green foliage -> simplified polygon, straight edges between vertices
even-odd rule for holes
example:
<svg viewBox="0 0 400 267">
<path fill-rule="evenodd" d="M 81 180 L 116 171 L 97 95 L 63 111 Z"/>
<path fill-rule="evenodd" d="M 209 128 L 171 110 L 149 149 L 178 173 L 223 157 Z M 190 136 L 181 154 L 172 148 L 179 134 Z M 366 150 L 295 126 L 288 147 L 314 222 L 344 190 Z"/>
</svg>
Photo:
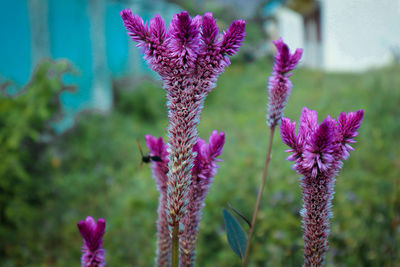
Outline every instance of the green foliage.
<svg viewBox="0 0 400 267">
<path fill-rule="evenodd" d="M 1 216 L 9 215 L 7 224 L 1 217 L 1 257 L 10 266 L 79 266 L 81 241 L 76 223 L 88 215 L 107 219 L 105 239 L 107 266 L 153 266 L 156 244 L 155 225 L 158 194 L 148 164 L 139 169 L 140 157 L 136 144 L 136 138 L 140 139 L 144 148 L 144 134 L 166 137 L 167 117 L 165 106 L 165 92 L 160 83 L 145 81 L 137 85 L 116 85 L 114 110 L 108 114 L 85 113 L 80 115 L 74 128 L 48 143 L 43 142 L 45 133 L 51 133 L 47 122 L 57 112 L 55 107 L 42 117 L 38 101 L 28 122 L 21 109 L 1 101 L 1 187 L 14 192 L 12 197 L 1 192 L 1 201 L 9 201 Z M 397 145 L 400 137 L 400 74 L 400 67 L 393 66 L 360 74 L 325 73 L 304 69 L 296 70 L 292 77 L 294 87 L 284 115 L 297 120 L 303 105 L 319 111 L 321 121 L 325 115 L 337 116 L 342 111 L 365 109 L 365 117 L 353 152 L 338 175 L 334 200 L 332 226 L 327 262 L 327 266 L 400 266 L 400 186 L 398 176 L 400 172 L 400 152 Z M 267 98 L 266 83 L 272 69 L 269 61 L 265 59 L 246 64 L 237 59 L 221 76 L 216 89 L 207 97 L 199 128 L 200 137 L 207 139 L 213 129 L 226 132 L 226 141 L 219 169 L 207 198 L 197 244 L 197 266 L 240 266 L 240 260 L 230 251 L 223 224 L 223 216 L 220 211 L 228 201 L 247 217 L 251 215 L 263 166 L 268 137 L 265 115 Z M 297 175 L 286 160 L 285 146 L 276 133 L 270 170 L 261 205 L 249 266 L 300 266 L 302 262 L 302 237 L 300 216 L 301 194 Z M 34 79 L 61 89 L 59 80 L 43 74 L 42 78 Z M 44 87 L 32 84 L 23 96 L 29 104 L 33 96 L 26 96 L 33 87 L 37 93 Z M 15 135 L 26 136 L 17 142 L 11 142 Z M 32 142 L 42 150 L 30 148 Z"/>
<path fill-rule="evenodd" d="M 65 89 L 60 81 L 61 75 L 69 70 L 69 65 L 65 62 L 54 62 L 45 61 L 38 67 L 32 80 L 24 90 L 13 96 L 0 95 L 0 156 L 1 160 L 0 171 L 0 258 L 4 259 L 13 258 L 16 265 L 28 262 L 35 252 L 43 253 L 43 238 L 42 234 L 43 216 L 41 208 L 46 200 L 51 198 L 52 193 L 48 185 L 51 181 L 48 174 L 51 169 L 50 161 L 45 155 L 45 150 L 53 136 L 50 124 L 59 110 L 59 104 L 58 95 Z"/>
<path fill-rule="evenodd" d="M 244 255 L 246 250 L 247 240 L 246 234 L 241 226 L 231 213 L 229 212 L 225 209 L 223 209 L 223 214 L 225 225 L 225 227 L 227 238 L 229 245 L 233 251 L 238 257 L 242 259 Z"/>
</svg>

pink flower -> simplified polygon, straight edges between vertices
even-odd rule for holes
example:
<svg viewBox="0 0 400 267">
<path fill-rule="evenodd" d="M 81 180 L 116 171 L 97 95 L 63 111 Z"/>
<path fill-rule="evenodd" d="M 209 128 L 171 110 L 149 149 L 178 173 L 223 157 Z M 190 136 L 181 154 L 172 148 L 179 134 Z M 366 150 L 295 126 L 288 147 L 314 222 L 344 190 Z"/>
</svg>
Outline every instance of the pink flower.
<svg viewBox="0 0 400 267">
<path fill-rule="evenodd" d="M 224 132 L 218 133 L 215 129 L 210 136 L 208 144 L 203 140 L 199 138 L 193 150 L 197 153 L 192 171 L 192 179 L 189 194 L 190 198 L 188 206 L 188 211 L 182 222 L 184 229 L 180 239 L 180 249 L 181 253 L 180 258 L 180 262 L 181 266 L 194 266 L 195 260 L 195 246 L 197 239 L 199 227 L 203 209 L 205 204 L 204 202 L 213 179 L 218 169 L 217 161 L 221 161 L 217 157 L 221 155 L 225 140 L 225 136 Z"/>
<path fill-rule="evenodd" d="M 160 157 L 162 161 L 152 161 L 151 167 L 152 165 L 153 176 L 155 180 L 157 188 L 160 193 L 158 204 L 158 208 L 157 231 L 157 248 L 155 262 L 156 266 L 169 266 L 170 259 L 171 245 L 171 238 L 169 234 L 169 230 L 168 226 L 166 206 L 167 206 L 167 183 L 168 179 L 167 175 L 168 171 L 168 156 L 167 147 L 162 138 L 163 137 L 156 138 L 150 135 L 145 136 L 147 146 L 150 151 L 150 156 L 156 156 Z"/>
<path fill-rule="evenodd" d="M 267 114 L 267 124 L 270 128 L 274 127 L 279 124 L 284 109 L 289 95 L 291 92 L 292 84 L 289 78 L 291 76 L 290 71 L 294 70 L 301 58 L 303 50 L 298 48 L 293 54 L 291 54 L 287 45 L 283 41 L 281 37 L 279 40 L 274 41 L 277 51 L 275 57 L 275 61 L 272 74 L 269 79 L 268 90 L 269 97 L 268 101 Z"/>
<path fill-rule="evenodd" d="M 341 113 L 336 121 L 328 116 L 321 124 L 318 124 L 316 111 L 303 108 L 300 120 L 299 133 L 296 135 L 295 131 L 296 123 L 286 118 L 282 119 L 281 131 L 282 141 L 291 148 L 286 151 L 291 153 L 287 160 L 295 161 L 293 168 L 303 177 L 300 178 L 303 195 L 303 208 L 300 213 L 303 219 L 304 258 L 305 262 L 304 266 L 322 266 L 324 259 L 324 255 L 328 248 L 328 238 L 329 234 L 332 202 L 334 191 L 334 186 L 337 174 L 343 163 L 342 161 L 348 158 L 349 151 L 353 149 L 349 144 L 356 142 L 352 139 L 358 134 L 357 131 L 361 124 L 363 117 L 363 109 L 356 112 Z"/>
<path fill-rule="evenodd" d="M 103 242 L 102 238 L 105 232 L 105 226 L 106 222 L 105 219 L 99 218 L 96 224 L 95 220 L 92 217 L 88 216 L 85 221 L 81 220 L 77 225 L 80 232 L 84 240 L 84 245 L 82 248 L 83 256 L 82 254 L 81 263 L 82 267 L 105 267 L 105 250 L 101 248 L 103 247 Z"/>
</svg>

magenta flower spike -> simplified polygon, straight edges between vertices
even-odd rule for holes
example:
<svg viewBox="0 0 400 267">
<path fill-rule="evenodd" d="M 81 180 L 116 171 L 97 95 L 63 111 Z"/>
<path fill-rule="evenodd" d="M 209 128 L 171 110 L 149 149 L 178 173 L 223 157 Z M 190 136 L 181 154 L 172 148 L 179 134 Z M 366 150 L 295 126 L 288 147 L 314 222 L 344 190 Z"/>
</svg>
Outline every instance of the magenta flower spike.
<svg viewBox="0 0 400 267">
<path fill-rule="evenodd" d="M 304 266 L 322 266 L 324 260 L 324 256 L 328 248 L 328 239 L 330 228 L 330 219 L 332 216 L 332 202 L 334 191 L 334 186 L 337 174 L 343 163 L 343 160 L 347 159 L 349 155 L 349 151 L 354 149 L 349 145 L 355 142 L 353 138 L 359 133 L 357 131 L 360 126 L 363 118 L 363 109 L 356 112 L 341 113 L 336 121 L 328 116 L 322 123 L 318 125 L 317 116 L 317 112 L 306 108 L 303 108 L 300 118 L 300 124 L 298 134 L 295 134 L 296 122 L 292 122 L 286 118 L 282 118 L 281 133 L 283 142 L 291 148 L 286 151 L 292 153 L 287 159 L 295 162 L 293 168 L 301 175 L 300 182 L 302 190 L 303 209 L 301 210 L 304 245 Z"/>
<path fill-rule="evenodd" d="M 171 250 L 171 239 L 169 232 L 166 207 L 167 205 L 167 183 L 168 179 L 167 175 L 168 171 L 168 157 L 167 146 L 163 141 L 162 137 L 156 138 L 150 135 L 145 135 L 146 143 L 150 151 L 150 156 L 156 156 L 160 157 L 162 161 L 152 161 L 152 168 L 153 176 L 155 180 L 157 188 L 160 194 L 159 198 L 158 211 L 158 217 L 156 225 L 157 225 L 157 246 L 155 262 L 155 266 L 170 266 Z"/>
<path fill-rule="evenodd" d="M 179 227 L 181 234 L 184 226 L 179 223 L 186 214 L 189 200 L 189 189 L 191 181 L 192 171 L 195 156 L 193 149 L 198 137 L 196 128 L 198 124 L 205 97 L 214 88 L 218 76 L 229 63 L 228 56 L 235 54 L 239 49 L 245 35 L 245 22 L 241 20 L 234 21 L 223 35 L 218 34 L 219 30 L 211 13 L 206 13 L 203 17 L 197 16 L 192 19 L 186 11 L 174 15 L 168 30 L 165 29 L 165 25 L 161 17 L 157 15 L 151 19 L 148 25 L 139 17 L 128 10 L 122 10 L 121 14 L 124 24 L 133 41 L 137 42 L 151 68 L 159 74 L 163 82 L 163 86 L 166 91 L 169 122 L 168 134 L 169 138 L 168 146 L 169 159 L 168 163 L 167 204 L 167 216 L 171 234 L 174 227 Z"/>
<path fill-rule="evenodd" d="M 192 171 L 191 184 L 189 192 L 189 202 L 186 215 L 182 221 L 184 230 L 181 235 L 180 242 L 180 266 L 193 266 L 195 258 L 195 243 L 197 239 L 199 225 L 206 195 L 218 168 L 216 162 L 220 160 L 215 158 L 220 155 L 225 141 L 225 134 L 214 130 L 210 136 L 208 145 L 203 139 L 198 138 L 193 150 L 196 154 Z M 170 239 L 166 209 L 167 203 L 166 199 L 167 193 L 168 152 L 166 146 L 161 138 L 156 138 L 146 134 L 146 141 L 147 145 L 150 150 L 150 155 L 160 157 L 162 161 L 152 161 L 153 176 L 156 182 L 157 188 L 160 193 L 158 212 L 157 229 L 157 249 L 156 266 L 170 266 L 171 237 Z"/>
<path fill-rule="evenodd" d="M 296 49 L 292 55 L 287 45 L 283 41 L 281 37 L 280 39 L 273 42 L 276 47 L 277 51 L 275 57 L 275 61 L 272 74 L 269 79 L 268 88 L 268 93 L 269 95 L 267 109 L 267 125 L 272 128 L 279 124 L 288 98 L 291 92 L 292 84 L 289 78 L 291 75 L 290 71 L 294 70 L 301 58 L 303 50 L 301 49 Z"/>
<path fill-rule="evenodd" d="M 199 138 L 193 150 L 197 153 L 192 171 L 192 182 L 189 193 L 190 197 L 187 214 L 183 219 L 184 230 L 180 238 L 180 266 L 185 267 L 190 266 L 194 266 L 195 260 L 195 249 L 202 212 L 205 204 L 204 202 L 213 179 L 217 171 L 218 165 L 215 163 L 220 160 L 216 158 L 221 154 L 225 141 L 225 136 L 224 132 L 218 133 L 215 129 L 210 136 L 208 145 L 203 139 Z"/>
<path fill-rule="evenodd" d="M 88 216 L 83 222 L 83 220 L 79 221 L 77 225 L 81 235 L 84 240 L 84 244 L 82 248 L 83 254 L 81 260 L 81 267 L 103 267 L 106 265 L 105 260 L 105 250 L 101 247 L 103 247 L 103 241 L 102 239 L 105 232 L 105 226 L 106 222 L 105 219 L 99 218 L 96 223 L 92 217 Z"/>
</svg>

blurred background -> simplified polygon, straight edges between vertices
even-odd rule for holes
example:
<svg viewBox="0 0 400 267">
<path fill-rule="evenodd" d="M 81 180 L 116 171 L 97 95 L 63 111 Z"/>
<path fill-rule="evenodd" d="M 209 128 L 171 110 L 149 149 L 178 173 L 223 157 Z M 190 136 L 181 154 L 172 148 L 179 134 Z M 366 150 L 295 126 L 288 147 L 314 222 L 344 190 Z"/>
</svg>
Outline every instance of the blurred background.
<svg viewBox="0 0 400 267">
<path fill-rule="evenodd" d="M 239 53 L 219 79 L 217 87 L 207 98 L 198 130 L 201 137 L 206 140 L 213 129 L 226 132 L 226 143 L 219 169 L 206 201 L 197 248 L 197 266 L 239 266 L 240 261 L 229 248 L 224 232 L 222 209 L 229 202 L 247 216 L 251 215 L 263 166 L 268 136 L 265 115 L 267 98 L 266 83 L 272 68 L 273 40 L 282 37 L 292 49 L 304 47 L 302 63 L 292 76 L 294 87 L 284 115 L 296 121 L 303 106 L 318 110 L 321 120 L 329 114 L 335 118 L 342 111 L 366 110 L 355 148 L 340 173 L 337 180 L 327 266 L 400 266 L 400 108 L 400 1 L 396 0 L 335 0 L 246 0 L 167 0 L 0 0 L 0 183 L 0 266 L 79 266 L 82 241 L 75 223 L 89 215 L 108 219 L 104 240 L 108 266 L 152 266 L 156 240 L 155 225 L 158 194 L 148 164 L 139 169 L 141 157 L 136 145 L 136 138 L 144 145 L 144 134 L 166 137 L 167 119 L 164 94 L 158 76 L 149 70 L 135 44 L 128 38 L 119 15 L 120 9 L 129 8 L 147 21 L 158 12 L 168 24 L 174 13 L 187 9 L 192 16 L 212 11 L 221 29 L 226 29 L 234 19 L 245 19 L 247 36 Z M 275 137 L 270 172 L 263 198 L 250 266 L 302 266 L 302 237 L 300 217 L 301 193 L 297 174 L 291 169 L 291 163 L 286 161 L 285 147 L 277 133 Z"/>
</svg>

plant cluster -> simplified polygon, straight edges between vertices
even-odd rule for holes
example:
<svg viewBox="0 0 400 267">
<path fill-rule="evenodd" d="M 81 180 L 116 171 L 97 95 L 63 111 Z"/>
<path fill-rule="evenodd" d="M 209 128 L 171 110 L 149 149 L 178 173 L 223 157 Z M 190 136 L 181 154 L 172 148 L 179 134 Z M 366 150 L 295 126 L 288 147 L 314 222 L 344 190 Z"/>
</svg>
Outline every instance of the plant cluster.
<svg viewBox="0 0 400 267">
<path fill-rule="evenodd" d="M 197 129 L 205 100 L 209 92 L 214 89 L 217 78 L 230 63 L 229 57 L 237 53 L 245 36 L 245 22 L 240 20 L 233 22 L 226 32 L 220 35 L 216 22 L 211 13 L 191 18 L 186 11 L 175 14 L 167 31 L 161 16 L 156 15 L 148 24 L 129 10 L 122 10 L 121 16 L 129 35 L 140 47 L 150 67 L 159 74 L 166 92 L 169 124 L 168 131 L 168 142 L 164 143 L 163 139 L 146 134 L 146 142 L 151 154 L 142 157 L 144 162 L 151 162 L 155 181 L 160 195 L 158 205 L 156 266 L 193 266 L 195 262 L 195 246 L 205 199 L 213 178 L 217 171 L 217 158 L 221 155 L 225 140 L 225 132 L 212 131 L 208 144 L 198 136 Z M 295 133 L 296 123 L 282 117 L 285 106 L 292 89 L 292 84 L 289 78 L 301 59 L 303 49 L 297 49 L 293 54 L 283 40 L 274 41 L 277 50 L 274 67 L 268 86 L 267 124 L 270 129 L 270 135 L 264 168 L 251 222 L 235 208 L 231 209 L 250 225 L 248 237 L 232 214 L 226 210 L 223 211 L 229 245 L 242 261 L 242 266 L 246 266 L 249 258 L 252 238 L 255 228 L 271 156 L 274 132 L 282 119 L 281 134 L 283 142 L 291 148 L 287 151 L 292 153 L 288 160 L 295 161 L 294 168 L 302 177 L 300 181 L 303 192 L 303 208 L 301 212 L 304 244 L 304 266 L 322 266 L 328 249 L 328 239 L 330 228 L 331 209 L 336 175 L 352 149 L 351 145 L 363 118 L 363 111 L 343 113 L 335 120 L 329 116 L 319 125 L 317 118 L 317 112 L 304 107 L 300 120 L 299 132 Z M 84 241 L 82 266 L 105 266 L 105 261 L 102 237 L 105 232 L 105 219 L 99 219 L 97 225 L 91 216 L 84 221 L 79 222 L 78 226 Z"/>
</svg>

